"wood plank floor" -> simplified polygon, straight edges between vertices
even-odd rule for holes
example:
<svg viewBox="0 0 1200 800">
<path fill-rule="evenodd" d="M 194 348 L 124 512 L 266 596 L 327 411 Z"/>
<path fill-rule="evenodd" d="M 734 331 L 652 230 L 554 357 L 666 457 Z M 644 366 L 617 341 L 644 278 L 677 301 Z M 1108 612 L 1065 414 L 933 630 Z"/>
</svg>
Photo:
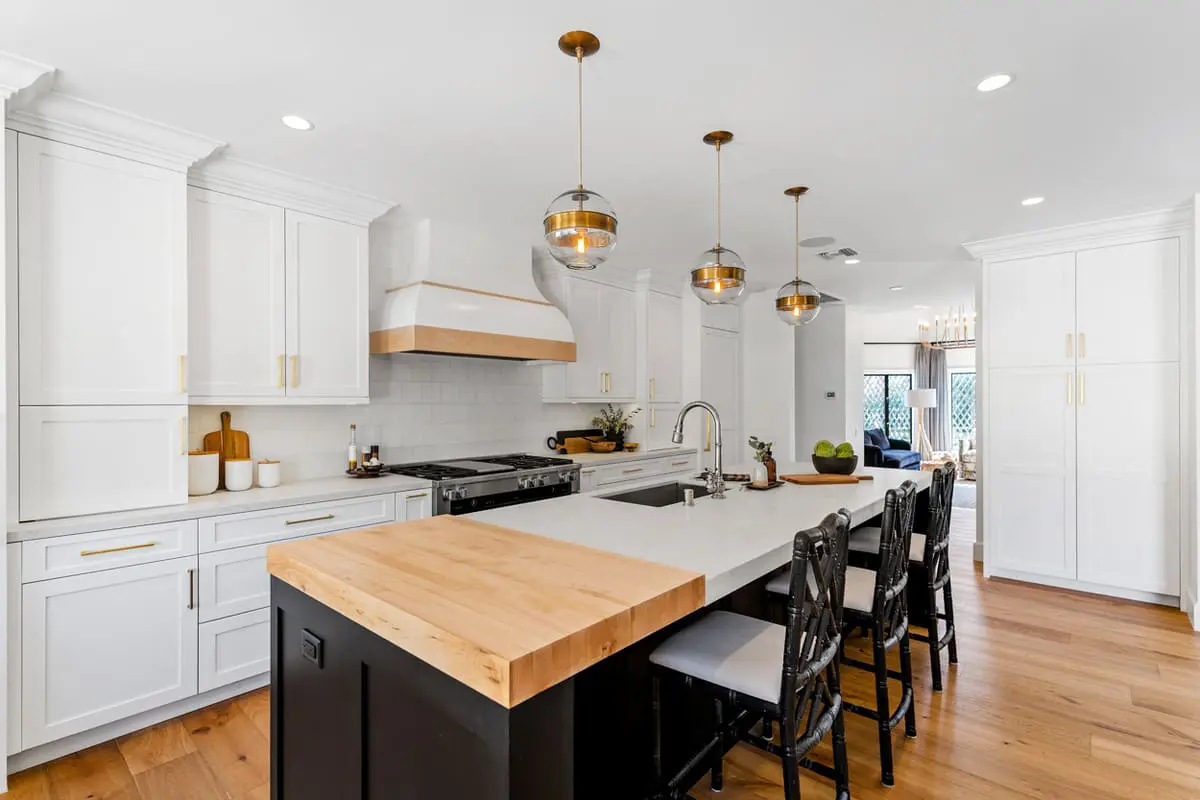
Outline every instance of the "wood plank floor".
<svg viewBox="0 0 1200 800">
<path fill-rule="evenodd" d="M 871 722 L 853 715 L 846 717 L 854 798 L 924 799 L 1027 798 L 1196 800 L 1200 795 L 1200 640 L 1179 611 L 1002 581 L 985 581 L 971 559 L 975 517 L 970 512 L 954 514 L 954 578 L 961 664 L 949 673 L 945 692 L 935 695 L 929 690 L 928 650 L 914 642 L 914 661 L 917 672 L 918 739 L 908 740 L 895 731 L 897 786 L 886 790 L 879 785 L 876 734 Z M 4 800 L 263 800 L 269 796 L 269 701 L 265 689 L 16 775 Z M 783 800 L 778 762 L 740 745 L 727 757 L 725 791 L 714 795 L 703 781 L 692 791 L 697 800 Z M 845 670 L 846 696 L 857 702 L 873 702 L 871 677 L 855 670 Z M 804 798 L 832 797 L 831 785 L 810 775 L 803 783 Z"/>
</svg>

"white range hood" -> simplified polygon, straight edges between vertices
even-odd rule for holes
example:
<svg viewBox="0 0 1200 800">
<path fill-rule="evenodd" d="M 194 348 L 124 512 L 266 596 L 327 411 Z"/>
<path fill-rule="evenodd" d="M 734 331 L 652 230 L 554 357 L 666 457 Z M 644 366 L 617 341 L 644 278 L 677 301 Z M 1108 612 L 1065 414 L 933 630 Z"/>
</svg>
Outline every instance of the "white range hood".
<svg viewBox="0 0 1200 800">
<path fill-rule="evenodd" d="M 468 225 L 426 218 L 414 220 L 397 213 L 372 228 L 372 269 L 400 279 L 384 290 L 378 314 L 372 314 L 371 350 L 373 354 L 415 352 L 522 360 L 575 361 L 577 351 L 571 326 L 562 311 L 544 297 L 534 281 L 532 251 L 527 241 L 500 242 Z"/>
</svg>

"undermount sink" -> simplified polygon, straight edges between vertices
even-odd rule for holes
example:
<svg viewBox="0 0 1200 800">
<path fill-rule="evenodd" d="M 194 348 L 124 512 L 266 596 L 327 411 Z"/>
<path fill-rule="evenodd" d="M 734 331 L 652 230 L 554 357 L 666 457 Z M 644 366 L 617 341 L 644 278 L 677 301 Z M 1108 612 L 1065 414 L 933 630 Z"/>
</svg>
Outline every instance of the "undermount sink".
<svg viewBox="0 0 1200 800">
<path fill-rule="evenodd" d="M 684 489 L 693 489 L 696 498 L 710 494 L 708 489 L 702 484 L 670 482 L 604 496 L 600 498 L 634 504 L 653 507 L 663 507 L 684 502 Z"/>
</svg>

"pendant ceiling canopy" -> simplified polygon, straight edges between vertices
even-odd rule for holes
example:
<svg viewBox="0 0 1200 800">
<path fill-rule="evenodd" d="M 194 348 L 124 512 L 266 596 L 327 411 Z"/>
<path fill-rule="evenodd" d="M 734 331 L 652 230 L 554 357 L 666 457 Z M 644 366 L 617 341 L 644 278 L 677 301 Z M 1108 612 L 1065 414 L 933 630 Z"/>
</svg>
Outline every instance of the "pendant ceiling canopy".
<svg viewBox="0 0 1200 800">
<path fill-rule="evenodd" d="M 544 218 L 545 239 L 551 256 L 557 261 L 570 269 L 589 270 L 604 262 L 615 248 L 617 240 L 617 220 L 613 208 L 603 196 L 585 187 L 583 179 L 583 128 L 582 65 L 585 58 L 597 52 L 600 45 L 597 36 L 585 31 L 571 31 L 560 37 L 558 45 L 562 52 L 576 58 L 578 74 L 578 182 L 576 187 L 564 192 L 554 199 L 546 211 Z"/>
<path fill-rule="evenodd" d="M 731 304 L 736 302 L 745 289 L 745 270 L 744 263 L 739 254 L 721 245 L 721 176 L 720 157 L 722 145 L 727 144 L 733 140 L 733 134 L 727 131 L 715 131 L 704 135 L 703 141 L 716 149 L 717 170 L 716 217 L 716 245 L 701 255 L 696 266 L 691 273 L 691 284 L 693 292 L 706 304 Z"/>
<path fill-rule="evenodd" d="M 820 310 L 820 292 L 814 285 L 801 279 L 799 275 L 799 232 L 798 213 L 800 197 L 807 193 L 808 187 L 797 187 L 787 188 L 784 194 L 794 199 L 794 238 L 793 245 L 795 265 L 794 279 L 783 285 L 777 294 L 775 305 L 777 313 L 781 320 L 790 325 L 797 326 L 804 325 L 815 319 Z"/>
</svg>

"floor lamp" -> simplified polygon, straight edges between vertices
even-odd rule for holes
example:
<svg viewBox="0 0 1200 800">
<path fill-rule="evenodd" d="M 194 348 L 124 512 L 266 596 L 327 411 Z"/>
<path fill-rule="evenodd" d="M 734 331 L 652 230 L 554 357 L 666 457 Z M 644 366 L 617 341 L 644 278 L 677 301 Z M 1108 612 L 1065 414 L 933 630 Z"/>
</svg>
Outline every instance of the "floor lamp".
<svg viewBox="0 0 1200 800">
<path fill-rule="evenodd" d="M 937 407 L 936 390 L 931 388 L 920 388 L 906 391 L 906 402 L 909 408 L 917 410 L 917 421 L 918 429 L 917 444 L 922 460 L 928 460 L 932 457 L 933 449 L 923 423 L 924 410 Z"/>
</svg>

